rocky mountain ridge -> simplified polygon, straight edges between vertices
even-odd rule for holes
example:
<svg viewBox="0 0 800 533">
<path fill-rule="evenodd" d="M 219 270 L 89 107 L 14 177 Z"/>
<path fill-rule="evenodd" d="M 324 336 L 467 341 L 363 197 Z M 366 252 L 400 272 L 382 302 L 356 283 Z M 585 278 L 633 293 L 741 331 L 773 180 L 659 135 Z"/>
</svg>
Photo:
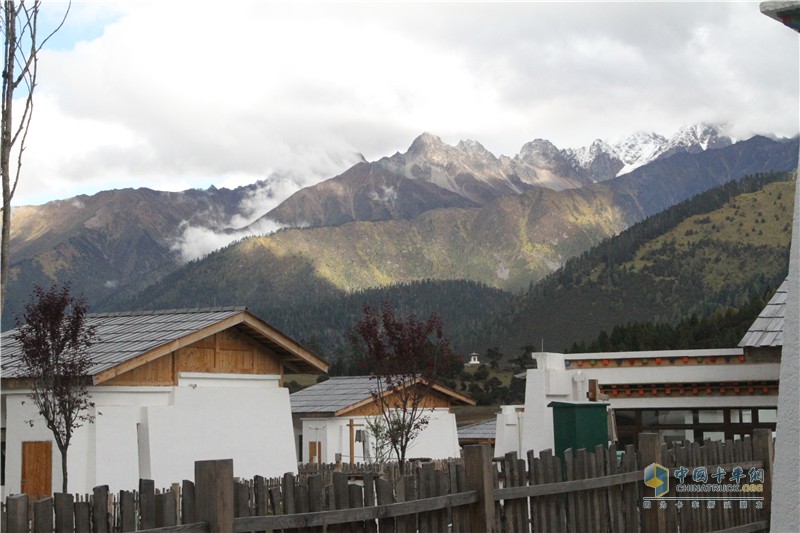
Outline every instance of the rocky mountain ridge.
<svg viewBox="0 0 800 533">
<path fill-rule="evenodd" d="M 407 219 L 433 208 L 484 206 L 501 197 L 518 195 L 535 188 L 543 187 L 557 191 L 577 188 L 608 180 L 652 162 L 679 153 L 699 153 L 705 150 L 729 146 L 732 141 L 719 126 L 700 124 L 681 129 L 669 139 L 654 133 L 636 133 L 614 144 L 598 139 L 588 147 L 576 149 L 561 149 L 548 140 L 538 139 L 525 143 L 515 156 L 496 156 L 476 140 L 462 140 L 453 147 L 431 133 L 423 133 L 414 140 L 407 151 L 357 165 L 338 176 L 298 192 L 261 218 L 294 227 L 335 225 L 355 220 L 390 220 Z M 425 198 L 424 210 L 409 206 L 420 206 L 421 198 Z"/>
<path fill-rule="evenodd" d="M 756 138 L 721 149 L 663 157 L 619 178 L 560 190 L 513 181 L 483 182 L 486 187 L 510 191 L 480 204 L 425 179 L 403 177 L 374 163 L 359 163 L 338 177 L 298 192 L 275 209 L 287 211 L 280 225 L 300 225 L 306 229 L 285 229 L 266 239 L 245 239 L 248 234 L 231 231 L 233 221 L 253 218 L 253 198 L 270 184 L 265 182 L 231 190 L 217 188 L 170 193 L 141 189 L 126 189 L 14 209 L 11 248 L 11 282 L 2 320 L 7 328 L 29 294 L 31 285 L 71 280 L 76 291 L 86 294 L 95 309 L 110 310 L 182 266 L 181 247 L 196 245 L 197 234 L 185 232 L 189 226 L 221 237 L 215 248 L 243 239 L 249 247 L 229 246 L 239 254 L 264 245 L 282 262 L 273 268 L 291 271 L 297 259 L 328 284 L 348 290 L 419 279 L 471 279 L 510 290 L 523 287 L 558 267 L 567 258 L 649 214 L 706 189 L 753 172 L 790 169 L 797 166 L 797 141 L 785 142 Z M 463 161 L 436 160 L 442 175 L 461 164 L 477 170 L 479 161 L 512 165 L 513 158 L 491 156 L 479 143 L 465 141 L 452 149 L 463 153 Z M 546 141 L 531 144 L 518 159 L 559 168 Z M 239 265 L 220 273 L 219 283 L 236 283 L 243 272 Z M 252 264 L 257 276 L 272 276 L 270 262 L 236 262 L 232 265 Z M 432 135 L 414 149 L 423 152 L 443 147 Z M 467 176 L 452 183 L 469 183 Z M 524 192 L 512 195 L 513 185 Z M 328 226 L 336 231 L 316 231 Z M 317 217 L 309 224 L 309 213 Z"/>
</svg>

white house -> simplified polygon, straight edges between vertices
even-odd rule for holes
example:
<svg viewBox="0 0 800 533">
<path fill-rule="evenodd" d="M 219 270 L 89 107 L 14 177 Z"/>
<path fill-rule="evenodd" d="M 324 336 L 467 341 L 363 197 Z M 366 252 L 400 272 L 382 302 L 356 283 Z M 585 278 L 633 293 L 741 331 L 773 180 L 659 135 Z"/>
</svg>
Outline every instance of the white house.
<svg viewBox="0 0 800 533">
<path fill-rule="evenodd" d="M 729 349 L 649 351 L 569 354 L 551 353 L 533 353 L 537 368 L 527 370 L 524 412 L 512 405 L 497 416 L 496 454 L 514 451 L 541 450 L 554 447 L 553 411 L 548 405 L 552 401 L 586 401 L 590 380 L 596 380 L 599 393 L 607 397 L 611 417 L 610 424 L 621 445 L 635 443 L 639 432 L 656 431 L 666 440 L 736 439 L 752 433 L 755 427 L 776 428 L 780 358 L 761 351 L 754 355 L 745 347 Z M 781 299 L 780 290 L 775 299 Z"/>
<path fill-rule="evenodd" d="M 88 324 L 96 326 L 96 343 L 89 349 L 93 364 L 89 373 L 95 423 L 77 429 L 68 452 L 69 491 L 87 493 L 96 485 L 109 484 L 111 491 L 136 489 L 139 479 L 153 479 L 157 487 L 193 478 L 194 460 L 234 458 L 235 475 L 243 477 L 279 475 L 296 471 L 297 457 L 294 445 L 288 390 L 281 386 L 284 372 L 327 372 L 327 363 L 244 308 L 219 308 L 88 315 Z M 17 360 L 20 349 L 11 330 L 2 335 L 2 424 L 5 450 L 4 495 L 23 492 L 41 495 L 61 490 L 61 457 L 51 434 L 28 399 L 25 378 Z"/>
<path fill-rule="evenodd" d="M 330 463 L 340 460 L 346 462 L 368 462 L 375 457 L 370 451 L 374 438 L 368 430 L 367 420 L 381 416 L 379 405 L 372 396 L 376 386 L 375 379 L 368 376 L 351 376 L 347 377 L 334 377 L 292 394 L 291 403 L 300 460 L 305 463 L 317 462 Z M 430 422 L 409 446 L 406 458 L 429 458 L 434 459 L 458 457 L 460 453 L 455 415 L 450 412 L 450 405 L 475 405 L 473 400 L 449 388 L 434 384 L 422 405 Z"/>
</svg>

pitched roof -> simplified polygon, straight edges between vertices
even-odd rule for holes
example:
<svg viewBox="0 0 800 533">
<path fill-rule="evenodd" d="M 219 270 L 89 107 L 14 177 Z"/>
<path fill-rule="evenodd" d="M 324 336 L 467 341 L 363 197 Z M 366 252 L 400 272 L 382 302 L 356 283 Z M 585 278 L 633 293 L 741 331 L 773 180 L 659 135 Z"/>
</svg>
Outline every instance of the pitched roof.
<svg viewBox="0 0 800 533">
<path fill-rule="evenodd" d="M 458 440 L 486 440 L 490 439 L 494 440 L 496 437 L 496 428 L 497 422 L 494 418 L 458 428 Z"/>
<path fill-rule="evenodd" d="M 369 376 L 347 376 L 343 377 L 334 377 L 289 395 L 293 413 L 310 413 L 339 415 L 353 407 L 372 401 L 372 391 L 376 390 L 376 378 Z M 440 392 L 451 398 L 454 403 L 475 405 L 473 400 L 451 389 L 435 384 L 433 390 Z"/>
<path fill-rule="evenodd" d="M 95 343 L 89 348 L 89 355 L 93 363 L 88 373 L 98 382 L 115 374 L 114 369 L 124 364 L 127 369 L 143 364 L 223 330 L 234 327 L 271 349 L 292 369 L 307 371 L 327 371 L 327 363 L 292 339 L 260 319 L 242 307 L 226 307 L 222 308 L 203 308 L 117 313 L 104 313 L 87 315 L 86 325 L 96 327 Z M 2 378 L 24 377 L 18 362 L 22 349 L 15 337 L 15 329 L 2 333 Z"/>
<path fill-rule="evenodd" d="M 783 334 L 788 286 L 788 280 L 785 280 L 756 319 L 740 342 L 738 346 L 754 348 L 763 347 L 783 347 Z"/>
</svg>

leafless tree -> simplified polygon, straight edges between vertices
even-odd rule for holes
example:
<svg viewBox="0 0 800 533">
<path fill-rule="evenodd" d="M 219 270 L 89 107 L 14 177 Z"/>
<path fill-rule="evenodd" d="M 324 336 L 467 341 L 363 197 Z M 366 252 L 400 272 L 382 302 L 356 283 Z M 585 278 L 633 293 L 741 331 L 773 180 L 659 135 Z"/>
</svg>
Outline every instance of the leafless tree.
<svg viewBox="0 0 800 533">
<path fill-rule="evenodd" d="M 4 0 L 2 12 L 2 25 L 4 41 L 4 58 L 2 76 L 2 113 L 0 117 L 1 142 L 0 151 L 0 171 L 2 175 L 3 200 L 2 209 L 2 234 L 0 244 L 0 310 L 4 304 L 9 274 L 9 249 L 11 218 L 11 204 L 19 180 L 26 140 L 30 127 L 33 110 L 33 96 L 37 83 L 39 54 L 46 43 L 63 25 L 72 5 L 68 3 L 63 17 L 58 25 L 43 38 L 38 25 L 42 2 L 38 0 L 32 2 Z M 15 100 L 22 103 L 22 112 L 18 117 L 14 117 Z"/>
</svg>

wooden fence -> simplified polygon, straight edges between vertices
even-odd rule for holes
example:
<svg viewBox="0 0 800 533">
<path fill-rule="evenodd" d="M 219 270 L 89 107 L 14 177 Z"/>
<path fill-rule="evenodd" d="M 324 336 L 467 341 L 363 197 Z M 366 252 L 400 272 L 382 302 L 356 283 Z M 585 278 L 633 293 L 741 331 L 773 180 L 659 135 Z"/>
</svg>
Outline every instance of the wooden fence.
<svg viewBox="0 0 800 533">
<path fill-rule="evenodd" d="M 151 481 L 142 480 L 138 492 L 121 491 L 115 505 L 106 487 L 97 487 L 86 501 L 75 502 L 71 495 L 58 494 L 29 506 L 25 495 L 7 497 L 1 529 L 10 533 L 46 532 L 113 533 L 126 531 L 173 532 L 246 532 L 250 531 L 327 532 L 479 533 L 484 532 L 668 532 L 724 531 L 730 533 L 768 531 L 772 472 L 772 438 L 770 430 L 756 430 L 754 437 L 736 441 L 695 443 L 670 447 L 660 444 L 657 434 L 640 434 L 638 453 L 629 446 L 619 454 L 614 446 L 565 452 L 563 462 L 548 449 L 536 456 L 529 451 L 526 462 L 512 453 L 494 461 L 487 445 L 466 446 L 461 460 L 419 464 L 411 474 L 399 475 L 393 482 L 368 470 L 352 476 L 344 472 L 331 472 L 331 484 L 322 484 L 322 474 L 292 475 L 270 480 L 258 476 L 244 483 L 233 479 L 233 460 L 196 462 L 195 478 L 157 494 Z M 656 498 L 652 483 L 645 484 L 643 469 L 654 462 L 668 470 L 670 483 L 675 484 L 675 475 L 686 470 L 686 484 L 703 472 L 712 477 L 720 468 L 725 474 L 722 484 L 761 486 L 761 492 L 670 493 Z M 735 473 L 745 473 L 743 478 L 731 483 Z"/>
</svg>

